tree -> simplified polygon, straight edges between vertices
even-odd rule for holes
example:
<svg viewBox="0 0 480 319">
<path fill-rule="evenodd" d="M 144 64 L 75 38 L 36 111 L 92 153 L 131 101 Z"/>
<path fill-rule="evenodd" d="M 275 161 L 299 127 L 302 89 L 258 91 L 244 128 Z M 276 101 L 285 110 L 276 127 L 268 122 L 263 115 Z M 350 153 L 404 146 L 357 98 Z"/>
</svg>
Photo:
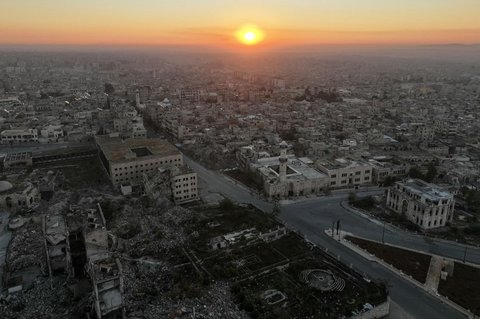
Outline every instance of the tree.
<svg viewBox="0 0 480 319">
<path fill-rule="evenodd" d="M 387 177 L 383 183 L 384 188 L 385 187 L 388 187 L 393 186 L 396 181 L 396 178 L 391 176 L 387 176 Z"/>
<path fill-rule="evenodd" d="M 427 173 L 426 174 L 424 180 L 428 182 L 432 182 L 437 175 L 437 170 L 434 164 L 429 164 Z"/>
<path fill-rule="evenodd" d="M 418 167 L 411 167 L 409 171 L 408 176 L 412 178 L 417 178 L 422 179 L 424 178 L 423 174 L 419 169 Z"/>
<path fill-rule="evenodd" d="M 348 200 L 349 204 L 353 204 L 357 199 L 357 197 L 355 193 L 354 192 L 350 192 L 348 195 Z"/>
<path fill-rule="evenodd" d="M 226 211 L 233 209 L 235 205 L 234 204 L 229 198 L 225 198 L 220 202 L 219 207 L 222 210 L 228 210 Z"/>
<path fill-rule="evenodd" d="M 105 83 L 105 93 L 110 94 L 114 93 L 115 90 L 114 89 L 113 85 L 110 83 Z"/>
</svg>

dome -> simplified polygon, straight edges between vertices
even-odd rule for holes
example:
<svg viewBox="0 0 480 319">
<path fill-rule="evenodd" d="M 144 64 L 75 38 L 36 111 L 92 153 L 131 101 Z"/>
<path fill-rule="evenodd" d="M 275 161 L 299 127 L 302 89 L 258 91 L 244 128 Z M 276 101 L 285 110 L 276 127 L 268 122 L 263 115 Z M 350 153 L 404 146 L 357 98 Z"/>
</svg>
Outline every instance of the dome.
<svg viewBox="0 0 480 319">
<path fill-rule="evenodd" d="M 10 182 L 6 181 L 0 181 L 0 193 L 7 191 L 13 188 L 13 186 Z"/>
<path fill-rule="evenodd" d="M 288 148 L 288 143 L 287 145 L 286 141 L 283 141 L 278 145 L 282 148 Z"/>
</svg>

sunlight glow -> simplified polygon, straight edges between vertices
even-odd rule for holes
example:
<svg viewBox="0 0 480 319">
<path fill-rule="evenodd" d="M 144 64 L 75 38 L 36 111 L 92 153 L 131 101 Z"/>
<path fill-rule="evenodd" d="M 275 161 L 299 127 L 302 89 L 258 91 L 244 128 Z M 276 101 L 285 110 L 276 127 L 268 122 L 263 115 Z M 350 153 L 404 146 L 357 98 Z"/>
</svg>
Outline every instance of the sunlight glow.
<svg viewBox="0 0 480 319">
<path fill-rule="evenodd" d="M 263 41 L 265 37 L 264 33 L 261 29 L 254 25 L 245 25 L 238 29 L 235 34 L 237 39 L 237 40 L 243 44 L 248 45 L 254 45 L 259 43 Z"/>
</svg>

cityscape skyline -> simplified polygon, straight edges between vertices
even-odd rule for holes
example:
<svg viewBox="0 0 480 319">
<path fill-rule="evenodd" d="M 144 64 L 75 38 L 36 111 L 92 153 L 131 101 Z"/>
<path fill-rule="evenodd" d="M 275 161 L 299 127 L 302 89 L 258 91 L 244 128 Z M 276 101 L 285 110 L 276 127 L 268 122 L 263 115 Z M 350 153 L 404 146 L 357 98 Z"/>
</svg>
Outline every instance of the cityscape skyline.
<svg viewBox="0 0 480 319">
<path fill-rule="evenodd" d="M 480 23 L 475 15 L 480 9 L 480 2 L 471 0 L 409 1 L 395 2 L 381 2 L 370 0 L 361 2 L 349 0 L 335 1 L 263 1 L 259 3 L 251 0 L 241 2 L 212 0 L 197 2 L 192 1 L 160 2 L 145 0 L 135 2 L 128 0 L 95 2 L 90 0 L 81 2 L 52 0 L 39 2 L 27 0 L 20 2 L 8 2 L 3 5 L 0 22 L 0 44 L 69 45 L 196 45 L 226 48 L 238 48 L 244 46 L 235 39 L 235 32 L 245 24 L 255 24 L 265 32 L 265 38 L 260 47 L 280 47 L 300 45 L 357 44 L 409 45 L 458 43 L 467 44 L 480 43 Z"/>
</svg>

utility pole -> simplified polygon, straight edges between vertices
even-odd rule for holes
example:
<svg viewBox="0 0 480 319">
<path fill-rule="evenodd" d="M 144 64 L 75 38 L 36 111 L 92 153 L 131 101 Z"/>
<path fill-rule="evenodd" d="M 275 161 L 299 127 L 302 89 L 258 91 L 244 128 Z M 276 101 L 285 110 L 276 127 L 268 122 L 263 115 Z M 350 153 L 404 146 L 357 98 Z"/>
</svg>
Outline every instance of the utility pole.
<svg viewBox="0 0 480 319">
<path fill-rule="evenodd" d="M 385 220 L 383 224 L 382 237 L 382 244 L 384 244 L 385 229 Z"/>
<path fill-rule="evenodd" d="M 466 259 L 468 247 L 467 244 L 465 247 L 463 259 L 463 263 L 467 262 L 466 261 Z"/>
<path fill-rule="evenodd" d="M 340 220 L 338 221 L 339 225 L 339 241 L 341 241 L 341 224 Z"/>
</svg>

